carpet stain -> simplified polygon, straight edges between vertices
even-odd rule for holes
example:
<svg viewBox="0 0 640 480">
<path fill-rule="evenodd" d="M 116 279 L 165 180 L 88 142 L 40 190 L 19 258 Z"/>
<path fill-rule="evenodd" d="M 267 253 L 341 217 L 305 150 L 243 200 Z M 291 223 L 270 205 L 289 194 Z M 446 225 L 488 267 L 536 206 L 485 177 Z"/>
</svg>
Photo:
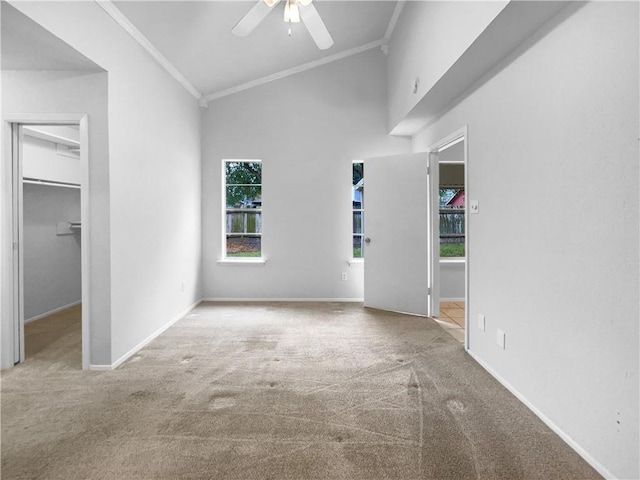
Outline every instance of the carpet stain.
<svg viewBox="0 0 640 480">
<path fill-rule="evenodd" d="M 217 398 L 212 398 L 209 404 L 209 408 L 214 409 L 222 409 L 231 408 L 236 405 L 236 400 L 231 397 L 215 397 Z"/>
<path fill-rule="evenodd" d="M 130 397 L 135 398 L 147 398 L 153 396 L 153 393 L 149 391 L 137 391 L 130 394 Z"/>
<path fill-rule="evenodd" d="M 450 412 L 455 413 L 463 413 L 467 410 L 466 409 L 464 405 L 460 400 L 456 399 L 451 399 L 446 402 L 446 405 Z"/>
<path fill-rule="evenodd" d="M 244 341 L 245 347 L 247 351 L 273 350 L 275 350 L 279 342 L 277 341 L 271 341 L 258 337 L 256 338 L 250 338 Z"/>
</svg>

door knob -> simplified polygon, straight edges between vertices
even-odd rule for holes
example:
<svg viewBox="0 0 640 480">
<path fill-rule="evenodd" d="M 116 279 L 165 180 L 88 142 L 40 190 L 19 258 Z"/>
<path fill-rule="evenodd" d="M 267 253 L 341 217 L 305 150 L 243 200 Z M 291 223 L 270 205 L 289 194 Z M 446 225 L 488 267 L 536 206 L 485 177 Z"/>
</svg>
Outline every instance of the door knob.
<svg viewBox="0 0 640 480">
<path fill-rule="evenodd" d="M 371 240 L 369 237 L 366 237 L 364 241 L 365 241 L 366 244 L 368 244 L 372 241 Z"/>
</svg>

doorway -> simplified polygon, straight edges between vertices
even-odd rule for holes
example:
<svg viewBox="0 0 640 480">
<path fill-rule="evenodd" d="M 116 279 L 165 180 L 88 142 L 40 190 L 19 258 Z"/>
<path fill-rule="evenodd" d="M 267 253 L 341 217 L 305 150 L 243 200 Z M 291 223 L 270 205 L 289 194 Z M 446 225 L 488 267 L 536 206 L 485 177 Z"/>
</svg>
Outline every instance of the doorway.
<svg viewBox="0 0 640 480">
<path fill-rule="evenodd" d="M 467 185 L 467 133 L 465 127 L 438 142 L 430 148 L 433 160 L 437 162 L 438 188 L 431 193 L 438 198 L 432 198 L 433 232 L 433 261 L 438 267 L 438 305 L 434 310 L 438 312 L 437 320 L 452 336 L 465 344 L 468 349 L 468 248 Z"/>
<path fill-rule="evenodd" d="M 89 364 L 89 337 L 88 298 L 89 278 L 88 233 L 86 227 L 88 223 L 88 137 L 87 118 L 83 115 L 30 115 L 5 119 L 3 133 L 8 149 L 2 171 L 3 196 L 2 201 L 2 243 L 3 263 L 10 267 L 11 282 L 4 282 L 2 291 L 3 329 L 2 345 L 3 349 L 2 368 L 26 361 L 27 356 L 38 354 L 54 341 L 60 348 L 55 357 L 75 368 L 87 369 Z"/>
</svg>

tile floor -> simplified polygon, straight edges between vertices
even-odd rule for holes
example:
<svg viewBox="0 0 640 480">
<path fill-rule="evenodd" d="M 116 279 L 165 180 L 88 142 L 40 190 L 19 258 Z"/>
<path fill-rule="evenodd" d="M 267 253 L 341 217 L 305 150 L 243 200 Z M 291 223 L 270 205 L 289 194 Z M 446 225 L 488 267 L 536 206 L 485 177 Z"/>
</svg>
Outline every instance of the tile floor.
<svg viewBox="0 0 640 480">
<path fill-rule="evenodd" d="M 452 302 L 444 301 L 440 303 L 440 316 L 435 319 L 445 330 L 457 340 L 464 344 L 465 332 L 465 325 L 464 321 L 465 307 L 465 302 Z"/>
</svg>

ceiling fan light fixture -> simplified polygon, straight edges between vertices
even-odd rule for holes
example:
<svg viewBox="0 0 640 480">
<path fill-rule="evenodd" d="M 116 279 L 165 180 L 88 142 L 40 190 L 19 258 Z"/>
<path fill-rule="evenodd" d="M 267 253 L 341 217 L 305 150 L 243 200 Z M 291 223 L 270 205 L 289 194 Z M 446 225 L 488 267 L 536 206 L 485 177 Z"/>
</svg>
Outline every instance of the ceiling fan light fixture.
<svg viewBox="0 0 640 480">
<path fill-rule="evenodd" d="M 307 6 L 313 1 L 311 0 L 298 0 L 298 3 L 303 6 Z"/>
<path fill-rule="evenodd" d="M 266 5 L 270 8 L 274 7 L 280 0 L 263 0 Z"/>
<path fill-rule="evenodd" d="M 284 16 L 284 21 L 288 23 L 300 23 L 300 14 L 297 2 L 297 0 L 287 0 L 285 7 Z"/>
</svg>

